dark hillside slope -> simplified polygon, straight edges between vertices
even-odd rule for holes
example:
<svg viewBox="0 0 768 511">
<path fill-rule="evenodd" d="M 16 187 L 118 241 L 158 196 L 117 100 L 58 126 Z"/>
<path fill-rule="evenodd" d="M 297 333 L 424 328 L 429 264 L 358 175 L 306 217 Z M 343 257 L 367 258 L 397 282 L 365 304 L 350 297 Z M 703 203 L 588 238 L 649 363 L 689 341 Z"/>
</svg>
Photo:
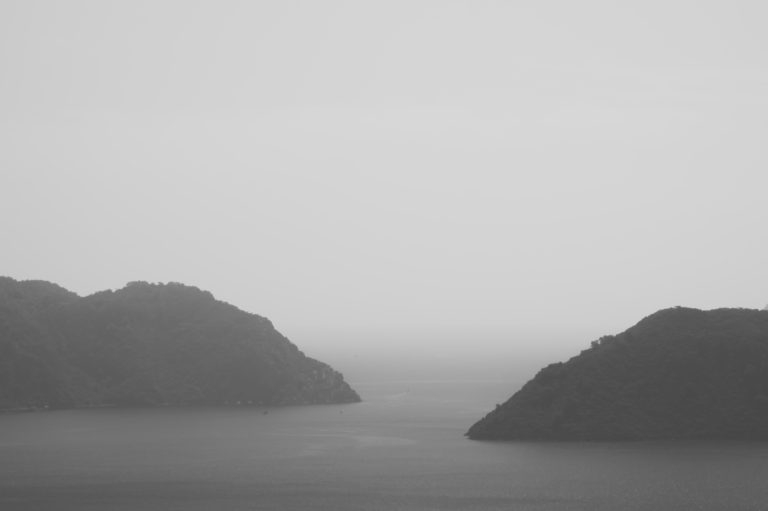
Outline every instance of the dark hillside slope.
<svg viewBox="0 0 768 511">
<path fill-rule="evenodd" d="M 50 283 L 2 278 L 0 282 L 0 408 L 95 406 L 103 405 L 218 404 L 232 403 L 277 404 L 334 403 L 359 401 L 359 397 L 335 370 L 323 363 L 307 357 L 265 318 L 242 311 L 196 288 L 179 284 L 133 283 L 118 291 L 106 291 L 82 298 Z"/>
<path fill-rule="evenodd" d="M 604 337 L 592 343 L 592 347 L 566 362 L 553 364 L 543 369 L 506 402 L 471 427 L 467 434 L 472 439 L 505 440 L 549 439 L 554 440 L 694 439 L 707 438 L 734 439 L 768 439 L 768 312 L 748 309 L 721 309 L 706 311 L 678 307 L 657 312 L 621 334 Z"/>
</svg>

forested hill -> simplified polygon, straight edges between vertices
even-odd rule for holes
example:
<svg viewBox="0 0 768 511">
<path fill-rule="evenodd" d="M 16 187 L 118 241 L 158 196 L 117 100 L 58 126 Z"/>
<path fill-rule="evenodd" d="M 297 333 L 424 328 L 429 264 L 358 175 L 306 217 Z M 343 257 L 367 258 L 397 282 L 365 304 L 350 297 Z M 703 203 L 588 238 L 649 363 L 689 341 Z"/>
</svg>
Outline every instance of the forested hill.
<svg viewBox="0 0 768 511">
<path fill-rule="evenodd" d="M 658 311 L 621 334 L 601 338 L 580 354 L 564 363 L 553 364 L 543 369 L 508 400 L 471 427 L 467 434 L 472 439 L 506 440 L 550 439 L 557 440 L 690 439 L 768 439 L 768 311 L 744 309 L 720 309 L 708 311 L 680 307 Z"/>
<path fill-rule="evenodd" d="M 118 405 L 261 404 L 275 405 L 354 402 L 360 399 L 339 373 L 323 363 L 308 357 L 274 328 L 270 321 L 217 300 L 208 292 L 180 284 L 152 284 L 136 281 L 117 291 L 103 291 L 83 298 L 55 284 L 41 281 L 20 281 L 0 276 L 0 409 Z"/>
</svg>

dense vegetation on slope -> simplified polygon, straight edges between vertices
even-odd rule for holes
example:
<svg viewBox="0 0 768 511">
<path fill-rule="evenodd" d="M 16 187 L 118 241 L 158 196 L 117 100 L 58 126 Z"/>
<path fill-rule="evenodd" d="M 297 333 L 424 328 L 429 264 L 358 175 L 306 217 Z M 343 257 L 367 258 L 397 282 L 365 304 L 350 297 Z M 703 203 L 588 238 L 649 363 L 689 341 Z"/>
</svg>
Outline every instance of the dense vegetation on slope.
<svg viewBox="0 0 768 511">
<path fill-rule="evenodd" d="M 115 405 L 214 404 L 234 403 L 279 404 L 354 402 L 360 399 L 340 374 L 325 364 L 305 356 L 296 346 L 278 332 L 266 318 L 244 312 L 196 288 L 177 284 L 132 283 L 118 291 L 104 291 L 82 298 L 54 284 L 40 281 L 18 281 L 0 276 L 0 409 Z"/>
<path fill-rule="evenodd" d="M 467 434 L 470 438 L 495 440 L 532 439 L 577 440 L 710 438 L 733 439 L 768 439 L 768 312 L 744 309 L 722 309 L 707 311 L 678 307 L 657 312 L 621 334 L 604 337 L 592 343 L 592 347 L 566 362 L 550 365 L 542 370 L 507 401 L 471 427 Z"/>
</svg>

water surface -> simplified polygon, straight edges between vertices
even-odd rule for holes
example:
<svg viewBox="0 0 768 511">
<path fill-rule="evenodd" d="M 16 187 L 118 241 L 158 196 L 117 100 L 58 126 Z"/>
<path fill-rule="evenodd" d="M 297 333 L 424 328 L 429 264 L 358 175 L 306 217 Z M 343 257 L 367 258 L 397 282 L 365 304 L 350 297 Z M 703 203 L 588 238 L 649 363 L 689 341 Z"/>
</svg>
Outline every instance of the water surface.
<svg viewBox="0 0 768 511">
<path fill-rule="evenodd" d="M 77 410 L 0 415 L 0 510 L 299 510 L 414 510 L 418 509 L 517 510 L 762 510 L 768 507 L 768 443 L 491 443 L 466 440 L 462 435 L 471 424 L 514 390 L 499 382 L 429 382 L 403 381 L 355 385 L 367 401 L 353 405 L 296 407 L 265 410 L 251 407 Z"/>
</svg>

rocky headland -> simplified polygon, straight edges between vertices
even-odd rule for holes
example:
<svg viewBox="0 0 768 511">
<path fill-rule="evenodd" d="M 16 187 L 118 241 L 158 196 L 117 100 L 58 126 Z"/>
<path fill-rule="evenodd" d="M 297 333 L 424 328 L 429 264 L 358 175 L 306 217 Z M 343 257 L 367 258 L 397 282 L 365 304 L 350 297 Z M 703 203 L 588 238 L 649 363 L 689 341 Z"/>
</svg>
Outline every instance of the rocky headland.
<svg viewBox="0 0 768 511">
<path fill-rule="evenodd" d="M 197 288 L 176 283 L 162 284 L 134 282 L 117 291 L 102 291 L 83 298 L 55 284 L 42 281 L 20 281 L 0 276 L 0 410 L 105 406 L 213 405 L 284 405 L 358 402 L 360 398 L 339 373 L 326 364 L 308 357 L 276 329 L 268 319 L 241 310 Z"/>
<path fill-rule="evenodd" d="M 707 311 L 678 307 L 658 311 L 622 333 L 603 337 L 591 343 L 590 347 L 568 361 L 547 366 L 508 400 L 472 426 L 467 433 L 468 438 L 483 440 L 638 440 L 661 439 L 724 439 L 743 440 L 768 439 L 768 311 L 748 309 L 720 309 Z"/>
</svg>

